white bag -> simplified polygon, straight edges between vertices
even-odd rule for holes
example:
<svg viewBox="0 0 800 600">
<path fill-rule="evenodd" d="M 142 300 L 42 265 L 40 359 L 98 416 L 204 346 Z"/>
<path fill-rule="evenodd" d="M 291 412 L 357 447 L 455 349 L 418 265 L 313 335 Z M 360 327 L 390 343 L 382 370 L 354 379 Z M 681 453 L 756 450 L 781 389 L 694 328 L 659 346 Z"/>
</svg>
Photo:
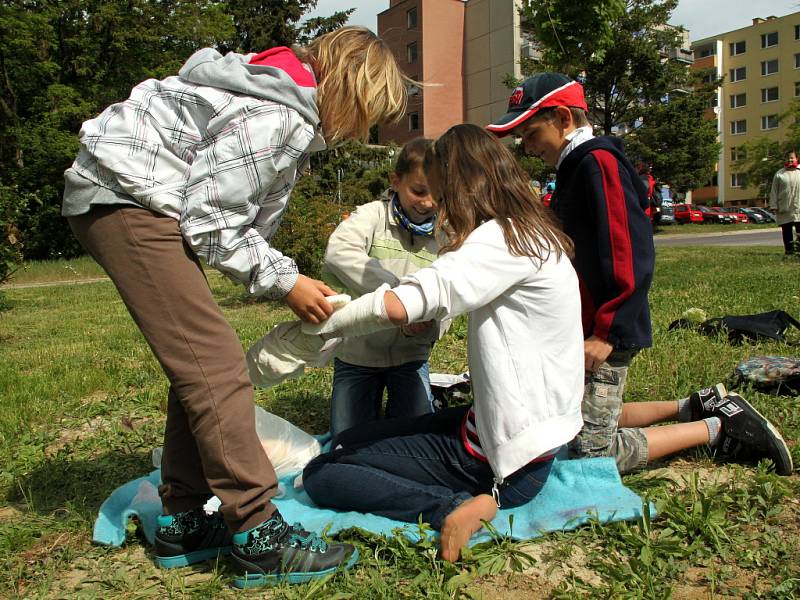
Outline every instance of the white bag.
<svg viewBox="0 0 800 600">
<path fill-rule="evenodd" d="M 321 445 L 317 439 L 289 422 L 267 411 L 260 407 L 256 406 L 255 422 L 257 435 L 266 454 L 273 466 L 278 478 L 300 471 L 314 458 L 321 453 Z"/>
<path fill-rule="evenodd" d="M 286 420 L 266 411 L 261 407 L 255 406 L 255 427 L 263 449 L 274 468 L 278 478 L 300 471 L 314 458 L 321 453 L 321 446 L 318 440 Z M 162 448 L 154 448 L 152 455 L 153 467 L 160 468 Z"/>
</svg>

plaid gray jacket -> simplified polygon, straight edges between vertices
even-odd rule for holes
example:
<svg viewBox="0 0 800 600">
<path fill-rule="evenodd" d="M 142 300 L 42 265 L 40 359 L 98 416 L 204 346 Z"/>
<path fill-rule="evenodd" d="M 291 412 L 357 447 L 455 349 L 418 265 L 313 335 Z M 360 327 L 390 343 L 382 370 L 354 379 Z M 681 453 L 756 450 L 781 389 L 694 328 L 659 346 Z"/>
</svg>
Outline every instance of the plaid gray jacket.
<svg viewBox="0 0 800 600">
<path fill-rule="evenodd" d="M 80 133 L 81 149 L 70 171 L 138 204 L 177 219 L 182 233 L 197 255 L 235 281 L 244 284 L 251 294 L 280 299 L 294 287 L 298 274 L 295 262 L 268 244 L 283 216 L 292 188 L 306 166 L 310 153 L 326 147 L 316 124 L 309 123 L 294 109 L 269 100 L 193 83 L 178 77 L 169 77 L 160 81 L 148 79 L 135 87 L 126 101 L 110 106 L 96 118 L 85 122 Z"/>
</svg>

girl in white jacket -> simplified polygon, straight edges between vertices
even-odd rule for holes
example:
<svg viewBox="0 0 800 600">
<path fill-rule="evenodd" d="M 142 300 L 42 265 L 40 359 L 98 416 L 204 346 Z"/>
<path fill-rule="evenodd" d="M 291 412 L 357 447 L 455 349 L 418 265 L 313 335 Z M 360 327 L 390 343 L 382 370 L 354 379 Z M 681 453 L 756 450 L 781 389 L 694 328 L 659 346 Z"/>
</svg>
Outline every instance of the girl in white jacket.
<svg viewBox="0 0 800 600">
<path fill-rule="evenodd" d="M 573 246 L 538 199 L 512 154 L 493 135 L 474 125 L 457 125 L 444 134 L 425 155 L 425 171 L 439 207 L 438 221 L 450 238 L 441 257 L 430 266 L 402 279 L 390 292 L 388 286 L 361 297 L 334 313 L 324 324 L 303 329 L 325 337 L 361 335 L 388 327 L 469 313 L 468 357 L 475 404 L 425 416 L 376 422 L 345 432 L 333 440 L 333 451 L 314 460 L 304 469 L 304 485 L 311 498 L 320 505 L 375 513 L 414 523 L 419 516 L 441 532 L 441 557 L 455 561 L 471 535 L 495 515 L 498 505 L 506 508 L 526 503 L 538 493 L 547 478 L 555 453 L 578 433 L 582 425 L 580 404 L 583 392 L 583 349 L 578 282 L 569 258 Z"/>
</svg>

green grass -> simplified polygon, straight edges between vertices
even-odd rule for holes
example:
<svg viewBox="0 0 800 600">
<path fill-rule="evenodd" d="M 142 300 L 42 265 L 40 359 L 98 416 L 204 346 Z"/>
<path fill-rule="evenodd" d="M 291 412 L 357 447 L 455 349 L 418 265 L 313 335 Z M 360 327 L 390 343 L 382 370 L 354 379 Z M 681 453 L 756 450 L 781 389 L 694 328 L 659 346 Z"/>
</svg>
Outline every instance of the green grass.
<svg viewBox="0 0 800 600">
<path fill-rule="evenodd" d="M 656 227 L 655 235 L 696 234 L 718 233 L 723 232 L 730 233 L 742 231 L 764 229 L 778 229 L 778 226 L 774 223 L 753 224 L 749 223 L 745 224 L 693 223 L 681 224 L 675 223 L 671 225 Z"/>
<path fill-rule="evenodd" d="M 47 261 L 32 261 L 24 264 L 14 272 L 9 283 L 13 285 L 21 285 L 45 282 L 81 280 L 107 277 L 101 267 L 88 256 L 78 258 Z"/>
<path fill-rule="evenodd" d="M 154 567 L 148 547 L 132 533 L 124 548 L 111 550 L 90 546 L 91 527 L 99 504 L 118 485 L 149 470 L 149 451 L 161 443 L 166 382 L 110 282 L 95 283 L 4 290 L 7 308 L 0 313 L 0 567 L 0 597 L 21 598 L 265 597 L 270 598 L 612 598 L 788 598 L 800 595 L 800 536 L 799 477 L 778 478 L 761 466 L 717 466 L 701 451 L 693 451 L 625 479 L 625 483 L 657 505 L 659 517 L 636 523 L 585 526 L 577 531 L 551 534 L 523 544 L 502 540 L 474 549 L 457 565 L 441 563 L 431 543 L 413 544 L 401 537 L 390 540 L 353 531 L 343 536 L 357 545 L 363 557 L 357 569 L 311 585 L 237 593 L 229 589 L 230 572 L 226 562 L 164 572 Z M 726 380 L 739 360 L 755 354 L 797 354 L 797 348 L 777 343 L 736 346 L 686 330 L 667 333 L 667 325 L 692 306 L 716 316 L 757 312 L 779 308 L 800 315 L 799 262 L 783 260 L 780 248 L 659 248 L 651 302 L 655 344 L 634 359 L 625 398 L 638 401 L 682 398 L 700 386 Z M 326 430 L 331 369 L 316 369 L 303 378 L 257 394 L 257 403 L 315 434 Z M 252 301 L 220 275 L 209 274 L 213 293 L 246 346 L 289 313 L 283 306 Z M 791 446 L 796 464 L 799 460 L 800 412 L 797 398 L 775 398 L 744 389 L 743 394 L 780 428 Z M 460 372 L 466 368 L 464 320 L 459 320 L 433 352 L 432 369 L 441 372 Z M 24 271 L 27 281 L 64 280 L 65 262 L 32 264 Z M 69 262 L 88 278 L 96 276 L 89 260 Z"/>
</svg>

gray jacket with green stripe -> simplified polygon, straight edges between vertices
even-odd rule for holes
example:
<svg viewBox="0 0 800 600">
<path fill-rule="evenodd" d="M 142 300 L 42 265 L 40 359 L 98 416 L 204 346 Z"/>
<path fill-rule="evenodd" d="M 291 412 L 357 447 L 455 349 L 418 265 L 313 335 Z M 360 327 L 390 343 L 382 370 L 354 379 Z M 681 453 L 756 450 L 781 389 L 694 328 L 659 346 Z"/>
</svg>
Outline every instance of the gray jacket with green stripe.
<svg viewBox="0 0 800 600">
<path fill-rule="evenodd" d="M 395 287 L 401 278 L 431 264 L 437 257 L 437 252 L 446 239 L 440 232 L 435 236 L 414 235 L 396 224 L 391 213 L 391 205 L 387 198 L 360 206 L 335 229 L 328 242 L 321 277 L 330 285 L 355 297 L 374 290 L 384 283 Z M 346 339 L 338 346 L 335 356 L 346 363 L 369 367 L 383 367 L 396 366 L 413 361 L 428 360 L 433 343 L 446 331 L 446 325 L 436 325 L 428 334 L 417 336 L 405 336 L 399 328 L 356 338 Z"/>
</svg>

